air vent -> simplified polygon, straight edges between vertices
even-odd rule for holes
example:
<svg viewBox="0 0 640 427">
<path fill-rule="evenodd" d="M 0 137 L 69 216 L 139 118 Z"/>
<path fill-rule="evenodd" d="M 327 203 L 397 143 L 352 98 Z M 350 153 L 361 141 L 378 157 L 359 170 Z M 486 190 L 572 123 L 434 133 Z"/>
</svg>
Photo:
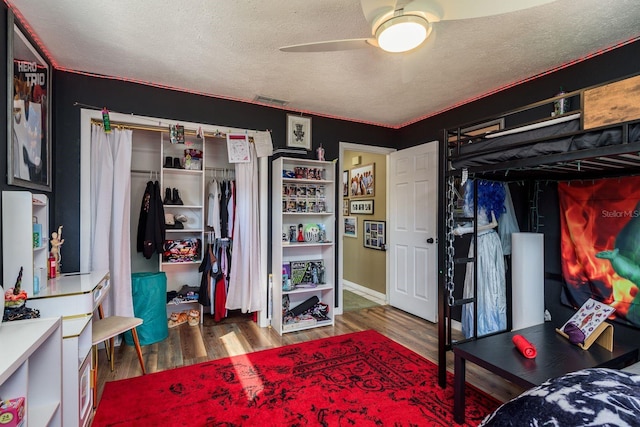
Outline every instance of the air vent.
<svg viewBox="0 0 640 427">
<path fill-rule="evenodd" d="M 281 100 L 265 96 L 257 95 L 254 99 L 255 102 L 263 104 L 267 104 L 281 107 L 287 105 L 288 101 Z"/>
</svg>

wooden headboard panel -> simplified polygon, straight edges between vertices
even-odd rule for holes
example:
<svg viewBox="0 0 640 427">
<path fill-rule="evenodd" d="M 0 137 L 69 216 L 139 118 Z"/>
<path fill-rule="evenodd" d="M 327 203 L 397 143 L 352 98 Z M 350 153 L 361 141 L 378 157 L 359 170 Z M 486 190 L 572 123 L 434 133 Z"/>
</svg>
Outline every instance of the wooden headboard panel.
<svg viewBox="0 0 640 427">
<path fill-rule="evenodd" d="M 640 119 L 640 75 L 590 89 L 584 91 L 584 104 L 583 109 L 584 125 L 584 129 L 589 129 L 601 126 L 609 125 L 631 120 Z"/>
</svg>

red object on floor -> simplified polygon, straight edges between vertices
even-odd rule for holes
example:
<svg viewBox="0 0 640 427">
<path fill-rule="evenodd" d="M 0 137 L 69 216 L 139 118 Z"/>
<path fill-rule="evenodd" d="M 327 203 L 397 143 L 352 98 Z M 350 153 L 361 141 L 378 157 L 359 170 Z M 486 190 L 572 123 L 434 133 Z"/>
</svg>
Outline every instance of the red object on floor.
<svg viewBox="0 0 640 427">
<path fill-rule="evenodd" d="M 519 334 L 517 334 L 512 337 L 512 340 L 517 349 L 527 358 L 531 359 L 536 357 L 537 353 L 535 346 L 531 343 L 523 336 Z"/>
<path fill-rule="evenodd" d="M 255 426 L 395 426 L 453 426 L 453 376 L 448 373 L 446 389 L 439 388 L 435 364 L 375 331 L 364 331 L 226 358 L 119 381 L 107 382 L 92 426 Z M 470 386 L 466 386 L 466 426 L 474 426 L 499 406 L 500 402 Z"/>
</svg>

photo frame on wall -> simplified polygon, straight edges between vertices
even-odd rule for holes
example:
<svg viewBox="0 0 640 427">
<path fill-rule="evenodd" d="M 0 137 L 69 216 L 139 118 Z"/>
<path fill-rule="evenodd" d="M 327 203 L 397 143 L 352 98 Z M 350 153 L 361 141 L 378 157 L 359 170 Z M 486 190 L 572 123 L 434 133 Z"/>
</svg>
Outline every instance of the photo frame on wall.
<svg viewBox="0 0 640 427">
<path fill-rule="evenodd" d="M 357 238 L 357 218 L 352 216 L 347 216 L 343 217 L 343 226 L 344 228 L 343 233 L 345 237 L 348 237 Z"/>
<path fill-rule="evenodd" d="M 365 220 L 363 223 L 364 232 L 363 235 L 363 241 L 364 247 L 382 251 L 386 250 L 386 225 L 385 221 L 373 221 Z"/>
<path fill-rule="evenodd" d="M 50 134 L 51 90 L 51 67 L 29 40 L 21 28 L 15 23 L 13 15 L 9 9 L 7 28 L 8 87 L 7 166 L 7 184 L 46 191 L 51 191 L 52 186 L 51 171 L 51 138 Z"/>
<path fill-rule="evenodd" d="M 342 181 L 343 185 L 343 196 L 344 198 L 349 197 L 349 171 L 345 170 L 343 173 Z"/>
<path fill-rule="evenodd" d="M 307 150 L 311 150 L 311 117 L 305 117 L 291 114 L 287 114 L 287 147 L 303 148 Z"/>
<path fill-rule="evenodd" d="M 374 199 L 368 200 L 362 200 L 358 199 L 356 200 L 351 200 L 350 205 L 350 210 L 351 214 L 374 215 Z"/>
<path fill-rule="evenodd" d="M 372 163 L 351 169 L 350 176 L 350 188 L 349 193 L 351 197 L 371 197 L 375 195 L 375 163 Z"/>
<path fill-rule="evenodd" d="M 343 216 L 348 216 L 350 212 L 349 207 L 349 200 L 347 199 L 343 199 Z"/>
</svg>

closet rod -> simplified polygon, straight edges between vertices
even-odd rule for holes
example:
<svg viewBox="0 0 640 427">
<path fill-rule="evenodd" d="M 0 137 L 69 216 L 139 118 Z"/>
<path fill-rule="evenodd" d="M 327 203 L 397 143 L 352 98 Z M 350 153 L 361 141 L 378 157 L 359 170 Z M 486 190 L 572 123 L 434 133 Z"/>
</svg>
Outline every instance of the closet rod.
<svg viewBox="0 0 640 427">
<path fill-rule="evenodd" d="M 133 173 L 146 174 L 159 174 L 159 171 L 155 170 L 145 170 L 133 169 L 129 172 Z"/>
<path fill-rule="evenodd" d="M 111 121 L 111 125 L 114 127 L 118 127 L 126 129 L 135 130 L 139 130 L 161 132 L 169 132 L 168 127 L 147 125 L 142 125 L 126 123 L 116 122 Z M 204 132 L 205 137 L 220 138 L 226 138 L 226 134 L 219 132 L 214 133 L 208 132 Z M 196 131 L 185 129 L 185 135 L 196 136 Z M 98 125 L 103 126 L 102 121 L 95 119 L 91 119 L 91 123 Z"/>
</svg>

